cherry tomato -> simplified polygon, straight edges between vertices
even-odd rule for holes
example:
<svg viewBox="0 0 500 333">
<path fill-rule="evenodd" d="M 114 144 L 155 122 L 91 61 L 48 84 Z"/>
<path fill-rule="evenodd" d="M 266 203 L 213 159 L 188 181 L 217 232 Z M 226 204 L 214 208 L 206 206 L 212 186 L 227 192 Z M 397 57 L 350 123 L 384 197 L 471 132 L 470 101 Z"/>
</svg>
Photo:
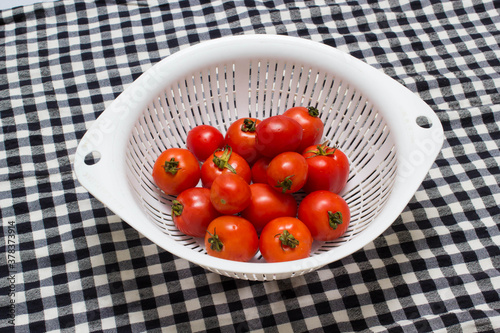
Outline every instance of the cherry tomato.
<svg viewBox="0 0 500 333">
<path fill-rule="evenodd" d="M 199 161 L 204 161 L 212 155 L 215 150 L 224 147 L 224 137 L 220 131 L 214 127 L 209 125 L 199 125 L 190 130 L 187 135 L 186 141 L 186 145 L 187 149 L 191 151 Z"/>
<path fill-rule="evenodd" d="M 324 241 L 328 241 L 333 240 L 343 235 L 346 231 L 350 222 L 350 210 L 344 199 L 338 195 L 329 191 L 316 191 L 307 195 L 300 204 L 298 210 L 298 218 L 306 224 L 315 240 Z"/>
<path fill-rule="evenodd" d="M 303 133 L 302 140 L 297 150 L 298 152 L 302 152 L 306 148 L 312 145 L 319 144 L 321 140 L 323 133 L 324 129 L 324 125 L 319 116 L 319 110 L 314 107 L 305 107 L 299 106 L 288 109 L 282 114 L 295 120 L 300 124 L 303 129 Z"/>
<path fill-rule="evenodd" d="M 210 188 L 215 178 L 224 173 L 235 173 L 241 176 L 249 185 L 251 181 L 251 169 L 247 162 L 239 154 L 232 152 L 232 148 L 230 146 L 226 145 L 223 149 L 217 150 L 213 154 L 213 156 L 209 157 L 203 164 L 201 168 L 201 179 L 203 187 Z"/>
<path fill-rule="evenodd" d="M 268 223 L 261 232 L 259 244 L 260 251 L 266 262 L 281 262 L 301 259 L 309 257 L 311 250 L 313 239 L 309 230 L 305 224 L 298 219 L 293 217 L 281 217 L 273 220 Z"/>
<path fill-rule="evenodd" d="M 251 191 L 248 183 L 241 177 L 236 174 L 230 173 L 224 173 L 217 177 L 212 184 L 210 191 L 210 199 L 216 210 L 223 214 L 229 215 L 239 213 L 251 203 Z"/>
<path fill-rule="evenodd" d="M 241 118 L 231 124 L 225 136 L 225 143 L 232 147 L 233 151 L 241 156 L 251 165 L 260 158 L 260 156 L 255 147 L 255 133 L 256 127 L 261 121 L 254 118 Z"/>
<path fill-rule="evenodd" d="M 181 148 L 169 148 L 160 154 L 153 167 L 152 176 L 155 183 L 161 190 L 170 195 L 177 195 L 189 188 L 196 186 L 200 179 L 200 168 L 198 160 L 196 158 L 189 150 Z"/>
<path fill-rule="evenodd" d="M 281 193 L 274 190 L 270 185 L 261 183 L 250 184 L 251 196 L 251 203 L 241 212 L 241 216 L 251 222 L 259 234 L 266 224 L 275 218 L 287 216 L 292 217 L 296 217 L 297 211 L 297 202 L 291 194 Z"/>
<path fill-rule="evenodd" d="M 202 187 L 194 187 L 186 190 L 179 194 L 176 199 L 172 201 L 172 214 L 173 220 L 177 228 L 182 232 L 187 235 L 195 237 L 204 237 L 208 226 L 211 221 L 221 215 L 213 206 L 210 200 L 210 190 Z"/>
<path fill-rule="evenodd" d="M 264 156 L 273 157 L 285 151 L 295 151 L 299 146 L 302 139 L 303 130 L 300 124 L 292 118 L 281 115 L 276 115 L 265 119 L 260 122 L 256 129 L 256 140 L 255 147 L 258 152 Z"/>
<path fill-rule="evenodd" d="M 205 237 L 205 245 L 207 253 L 212 256 L 224 259 L 246 262 L 254 257 L 258 250 L 258 236 L 252 224 L 248 221 L 241 217 L 235 216 L 220 216 L 212 221 L 209 225 Z"/>
<path fill-rule="evenodd" d="M 327 190 L 338 194 L 345 186 L 348 180 L 349 174 L 349 162 L 347 157 L 340 149 L 330 147 L 325 144 L 307 147 L 302 155 L 306 158 L 308 165 L 308 172 L 307 181 L 303 189 L 307 193 L 319 190 Z"/>
<path fill-rule="evenodd" d="M 267 169 L 269 165 L 269 164 L 272 159 L 268 157 L 262 157 L 256 161 L 251 168 L 252 180 L 253 183 L 263 183 L 267 184 Z"/>
<path fill-rule="evenodd" d="M 303 187 L 306 182 L 307 178 L 308 167 L 306 159 L 301 154 L 294 152 L 284 152 L 272 159 L 267 170 L 267 178 L 268 184 L 272 186 L 276 191 L 280 191 L 284 193 L 293 193 L 298 191 Z"/>
</svg>

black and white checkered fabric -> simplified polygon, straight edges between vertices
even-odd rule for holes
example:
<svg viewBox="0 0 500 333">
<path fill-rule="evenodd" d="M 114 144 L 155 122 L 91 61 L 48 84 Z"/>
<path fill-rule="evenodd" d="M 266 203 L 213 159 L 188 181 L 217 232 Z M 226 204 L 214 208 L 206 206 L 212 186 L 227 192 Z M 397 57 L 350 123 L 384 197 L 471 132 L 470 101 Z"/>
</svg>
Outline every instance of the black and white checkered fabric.
<svg viewBox="0 0 500 333">
<path fill-rule="evenodd" d="M 0 214 L 2 223 L 0 243 L 0 328 L 22 332 L 172 332 L 324 332 L 500 332 L 500 28 L 500 2 L 491 0 L 479 1 L 224 1 L 64 0 L 0 11 Z M 302 277 L 272 282 L 251 282 L 227 278 L 207 271 L 159 248 L 118 218 L 77 183 L 72 168 L 73 156 L 80 139 L 98 116 L 132 81 L 162 58 L 201 41 L 234 34 L 284 34 L 316 40 L 341 49 L 383 71 L 420 96 L 438 115 L 446 133 L 445 143 L 435 163 L 403 213 L 380 237 L 355 254 Z"/>
</svg>

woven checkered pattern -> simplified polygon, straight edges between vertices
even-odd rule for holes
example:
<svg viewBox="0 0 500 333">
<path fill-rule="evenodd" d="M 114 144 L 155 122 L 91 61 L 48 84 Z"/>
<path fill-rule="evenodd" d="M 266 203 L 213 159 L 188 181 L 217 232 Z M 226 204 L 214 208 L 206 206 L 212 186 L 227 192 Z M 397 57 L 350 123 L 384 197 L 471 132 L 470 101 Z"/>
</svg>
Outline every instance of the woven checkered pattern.
<svg viewBox="0 0 500 333">
<path fill-rule="evenodd" d="M 500 332 L 500 168 L 500 32 L 500 5 L 499 1 L 207 1 L 98 1 L 66 0 L 0 11 L 0 215 L 2 223 L 0 242 L 0 327 L 21 332 L 171 332 L 260 332 Z M 438 114 L 445 131 L 445 144 L 431 170 L 400 217 L 380 237 L 355 254 L 304 276 L 273 282 L 251 282 L 227 278 L 206 271 L 159 248 L 118 218 L 80 186 L 72 170 L 73 156 L 80 138 L 111 101 L 149 67 L 170 54 L 205 40 L 236 34 L 285 34 L 315 40 L 338 48 L 378 68 L 420 96 Z"/>
</svg>

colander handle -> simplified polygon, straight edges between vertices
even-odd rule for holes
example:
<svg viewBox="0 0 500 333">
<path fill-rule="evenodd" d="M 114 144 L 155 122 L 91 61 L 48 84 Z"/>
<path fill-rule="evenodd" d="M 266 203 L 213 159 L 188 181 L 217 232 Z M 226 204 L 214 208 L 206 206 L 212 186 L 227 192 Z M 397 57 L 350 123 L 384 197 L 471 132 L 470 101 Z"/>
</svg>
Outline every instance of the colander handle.
<svg viewBox="0 0 500 333">
<path fill-rule="evenodd" d="M 134 199 L 130 196 L 127 181 L 125 159 L 126 146 L 131 129 L 137 117 L 132 110 L 144 108 L 147 104 L 148 96 L 138 96 L 125 91 L 107 107 L 95 121 L 82 138 L 75 153 L 73 166 L 77 179 L 84 188 L 110 209 L 115 212 L 125 209 L 130 211 L 135 209 Z M 149 76 L 144 76 L 142 81 L 147 80 Z M 138 84 L 146 85 L 138 81 Z"/>
<path fill-rule="evenodd" d="M 117 180 L 117 173 L 120 173 L 118 166 L 116 171 L 111 161 L 113 157 L 106 153 L 104 141 L 100 146 L 96 144 L 96 137 L 93 137 L 94 132 L 87 132 L 78 147 L 75 154 L 74 167 L 75 174 L 80 184 L 89 192 L 100 201 L 106 204 L 112 210 L 120 209 L 120 203 L 124 201 L 121 195 L 124 191 L 120 190 L 121 182 Z"/>
</svg>

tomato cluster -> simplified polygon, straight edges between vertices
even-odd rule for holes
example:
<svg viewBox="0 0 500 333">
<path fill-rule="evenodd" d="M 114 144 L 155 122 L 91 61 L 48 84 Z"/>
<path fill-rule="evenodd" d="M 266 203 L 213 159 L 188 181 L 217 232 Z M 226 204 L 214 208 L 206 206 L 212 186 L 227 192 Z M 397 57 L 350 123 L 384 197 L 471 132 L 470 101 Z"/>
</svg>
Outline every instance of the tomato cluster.
<svg viewBox="0 0 500 333">
<path fill-rule="evenodd" d="M 229 126 L 225 136 L 212 125 L 199 125 L 187 133 L 186 148 L 170 148 L 163 152 L 157 159 L 153 169 L 153 179 L 156 185 L 167 194 L 177 196 L 172 203 L 172 215 L 174 223 L 181 232 L 194 237 L 203 237 L 208 254 L 220 258 L 239 261 L 250 261 L 259 250 L 266 262 L 278 262 L 308 258 L 314 241 L 331 241 L 343 235 L 347 230 L 350 220 L 350 210 L 344 199 L 338 194 L 347 183 L 349 172 L 349 163 L 345 154 L 339 149 L 320 142 L 325 128 L 315 107 L 294 107 L 281 114 L 261 120 L 249 117 L 238 119 Z M 305 196 L 299 204 L 293 193 L 304 192 Z"/>
</svg>

